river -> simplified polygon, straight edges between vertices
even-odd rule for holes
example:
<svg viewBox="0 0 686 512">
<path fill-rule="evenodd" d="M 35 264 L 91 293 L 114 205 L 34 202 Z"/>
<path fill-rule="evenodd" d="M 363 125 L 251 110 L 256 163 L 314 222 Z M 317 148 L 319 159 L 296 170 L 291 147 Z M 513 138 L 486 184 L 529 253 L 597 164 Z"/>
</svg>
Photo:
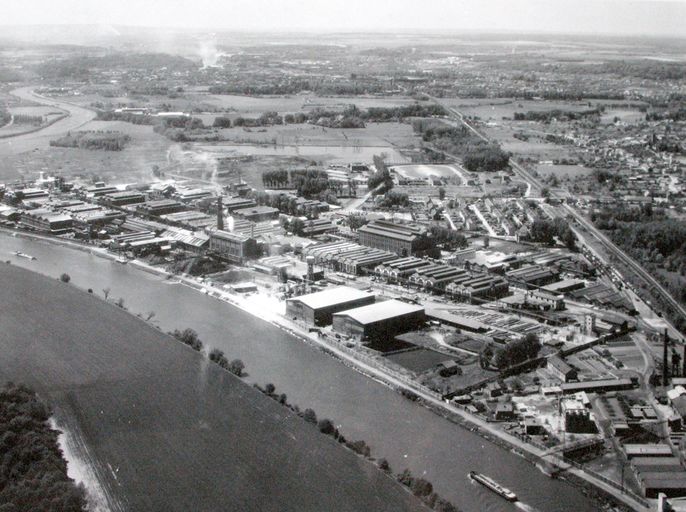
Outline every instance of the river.
<svg viewBox="0 0 686 512">
<path fill-rule="evenodd" d="M 222 349 L 230 358 L 240 358 L 245 362 L 248 375 L 245 381 L 276 384 L 277 392 L 287 393 L 290 403 L 314 409 L 319 417 L 331 417 L 348 439 L 363 439 L 370 445 L 374 456 L 387 458 L 396 473 L 407 467 L 432 482 L 437 492 L 449 499 L 465 512 L 508 512 L 522 509 L 549 512 L 595 511 L 599 508 L 577 489 L 563 481 L 549 479 L 523 459 L 409 401 L 384 385 L 362 375 L 322 352 L 275 327 L 232 306 L 174 282 L 80 251 L 42 241 L 20 238 L 0 232 L 0 261 L 9 260 L 14 264 L 57 278 L 64 271 L 72 277 L 72 284 L 101 295 L 104 288 L 110 288 L 110 299 L 124 298 L 125 306 L 133 313 L 155 312 L 154 321 L 165 331 L 190 327 L 195 329 L 208 347 Z M 491 476 L 517 493 L 523 503 L 511 505 L 484 488 L 468 481 L 467 474 L 472 469 Z M 30 260 L 12 255 L 15 250 L 36 256 L 38 260 Z"/>
<path fill-rule="evenodd" d="M 96 117 L 96 112 L 73 104 L 47 97 L 38 96 L 33 93 L 34 85 L 13 90 L 11 94 L 24 100 L 58 108 L 67 112 L 68 116 L 36 132 L 0 139 L 0 156 L 13 155 L 37 149 L 45 149 L 49 147 L 50 140 L 54 139 L 71 130 L 76 130 Z"/>
</svg>

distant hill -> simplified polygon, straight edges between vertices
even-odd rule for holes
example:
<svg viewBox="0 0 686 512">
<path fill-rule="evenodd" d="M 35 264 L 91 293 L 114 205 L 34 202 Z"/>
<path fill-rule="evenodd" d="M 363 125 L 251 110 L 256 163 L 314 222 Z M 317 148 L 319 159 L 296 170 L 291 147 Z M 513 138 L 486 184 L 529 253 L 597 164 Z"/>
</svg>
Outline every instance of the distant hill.
<svg viewBox="0 0 686 512">
<path fill-rule="evenodd" d="M 185 346 L 125 312 L 72 286 L 10 265 L 0 264 L 0 379 L 28 384 L 54 408 L 59 425 L 65 425 L 83 443 L 99 481 L 113 500 L 113 509 L 137 511 L 359 511 L 426 511 L 419 501 L 375 466 L 352 453 L 285 408 Z"/>
</svg>

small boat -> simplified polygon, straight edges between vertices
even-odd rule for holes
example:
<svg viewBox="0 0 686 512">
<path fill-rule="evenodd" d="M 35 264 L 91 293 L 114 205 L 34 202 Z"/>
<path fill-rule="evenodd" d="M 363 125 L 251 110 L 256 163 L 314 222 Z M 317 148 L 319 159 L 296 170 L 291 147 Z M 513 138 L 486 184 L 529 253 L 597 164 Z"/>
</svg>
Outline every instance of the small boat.
<svg viewBox="0 0 686 512">
<path fill-rule="evenodd" d="M 12 253 L 18 257 L 20 257 L 25 258 L 31 260 L 36 260 L 38 259 L 34 256 L 18 251 L 14 251 L 14 253 Z"/>
<path fill-rule="evenodd" d="M 115 260 L 118 263 L 123 264 L 127 264 L 128 262 L 128 260 L 124 257 L 120 257 Z"/>
<path fill-rule="evenodd" d="M 483 485 L 500 496 L 508 501 L 513 502 L 517 501 L 518 499 L 515 493 L 499 484 L 492 479 L 482 474 L 478 473 L 474 471 L 470 471 L 469 476 L 471 479 Z"/>
</svg>

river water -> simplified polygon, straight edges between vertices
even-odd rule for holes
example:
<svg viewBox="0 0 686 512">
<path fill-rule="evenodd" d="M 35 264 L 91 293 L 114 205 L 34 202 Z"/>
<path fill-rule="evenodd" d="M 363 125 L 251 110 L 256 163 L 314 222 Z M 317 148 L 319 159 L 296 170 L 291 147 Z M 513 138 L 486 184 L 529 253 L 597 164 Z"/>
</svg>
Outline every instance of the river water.
<svg viewBox="0 0 686 512">
<path fill-rule="evenodd" d="M 415 475 L 423 476 L 433 483 L 437 492 L 449 499 L 465 512 L 508 512 L 517 510 L 571 512 L 595 511 L 599 508 L 575 488 L 561 480 L 551 480 L 523 459 L 405 399 L 389 388 L 347 367 L 340 362 L 277 328 L 234 307 L 179 284 L 84 252 L 36 240 L 31 240 L 0 233 L 0 261 L 10 260 L 15 264 L 56 278 L 65 271 L 72 277 L 72 284 L 101 295 L 104 288 L 110 288 L 110 298 L 124 298 L 125 306 L 134 313 L 156 312 L 153 321 L 166 331 L 190 327 L 196 330 L 207 347 L 223 349 L 229 359 L 240 358 L 246 363 L 247 382 L 274 383 L 278 392 L 287 393 L 289 403 L 314 409 L 319 417 L 331 417 L 348 439 L 364 439 L 371 447 L 373 456 L 387 458 L 396 473 L 408 467 Z M 466 476 L 471 469 L 491 476 L 517 493 L 523 503 L 511 505 L 481 486 L 471 483 Z M 14 250 L 37 256 L 37 261 L 14 256 Z"/>
</svg>

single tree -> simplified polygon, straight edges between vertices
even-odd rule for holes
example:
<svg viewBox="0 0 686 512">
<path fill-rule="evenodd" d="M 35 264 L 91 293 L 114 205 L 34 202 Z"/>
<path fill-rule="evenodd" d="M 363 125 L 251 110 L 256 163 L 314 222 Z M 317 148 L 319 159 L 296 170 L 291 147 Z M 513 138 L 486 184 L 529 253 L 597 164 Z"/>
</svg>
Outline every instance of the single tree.
<svg viewBox="0 0 686 512">
<path fill-rule="evenodd" d="M 243 371 L 245 367 L 244 363 L 239 359 L 235 359 L 229 363 L 228 370 L 232 373 L 239 377 L 243 377 Z"/>
<path fill-rule="evenodd" d="M 69 283 L 71 279 L 70 275 L 66 273 L 62 273 L 60 277 L 60 280 L 65 283 Z"/>
<path fill-rule="evenodd" d="M 304 411 L 303 416 L 304 420 L 308 422 L 313 424 L 317 424 L 317 417 L 315 411 L 309 408 Z"/>
</svg>

